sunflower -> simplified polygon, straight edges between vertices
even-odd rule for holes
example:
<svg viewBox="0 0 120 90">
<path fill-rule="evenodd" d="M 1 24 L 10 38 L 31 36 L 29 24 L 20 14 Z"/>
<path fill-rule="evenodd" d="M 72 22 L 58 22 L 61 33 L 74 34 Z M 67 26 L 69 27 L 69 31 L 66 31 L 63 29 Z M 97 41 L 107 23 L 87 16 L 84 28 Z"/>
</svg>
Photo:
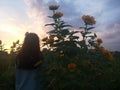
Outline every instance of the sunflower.
<svg viewBox="0 0 120 90">
<path fill-rule="evenodd" d="M 98 44 L 101 44 L 103 42 L 101 38 L 99 38 L 96 40 Z"/>
<path fill-rule="evenodd" d="M 59 7 L 59 5 L 51 5 L 50 7 L 49 5 L 49 10 L 57 10 Z"/>
<path fill-rule="evenodd" d="M 55 18 L 61 18 L 63 15 L 63 13 L 61 12 L 55 12 L 53 16 Z"/>
<path fill-rule="evenodd" d="M 83 14 L 82 19 L 85 23 L 87 25 L 92 25 L 96 24 L 96 22 L 93 16 L 85 15 L 84 16 Z"/>
</svg>

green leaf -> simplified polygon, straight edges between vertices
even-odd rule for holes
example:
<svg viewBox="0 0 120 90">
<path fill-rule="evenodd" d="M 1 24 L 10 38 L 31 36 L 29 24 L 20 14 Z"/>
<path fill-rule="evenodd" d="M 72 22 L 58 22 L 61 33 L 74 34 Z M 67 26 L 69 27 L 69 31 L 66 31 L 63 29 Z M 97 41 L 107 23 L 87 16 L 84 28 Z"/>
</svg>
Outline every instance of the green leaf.
<svg viewBox="0 0 120 90">
<path fill-rule="evenodd" d="M 91 37 L 91 39 L 95 39 L 95 36 L 88 36 L 86 37 Z"/>
<path fill-rule="evenodd" d="M 86 29 L 88 30 L 90 30 L 96 27 L 90 27 L 88 28 Z"/>
<path fill-rule="evenodd" d="M 78 31 L 74 31 L 69 33 L 71 35 L 78 33 L 80 32 Z"/>
<path fill-rule="evenodd" d="M 70 39 L 79 39 L 79 36 L 70 36 Z"/>
<path fill-rule="evenodd" d="M 85 34 L 91 34 L 91 32 L 85 32 Z"/>
<path fill-rule="evenodd" d="M 64 25 L 66 23 L 64 21 L 60 21 L 60 26 Z"/>
<path fill-rule="evenodd" d="M 86 27 L 79 27 L 79 29 L 84 29 Z"/>
<path fill-rule="evenodd" d="M 79 39 L 79 36 L 73 36 L 73 39 Z"/>
<path fill-rule="evenodd" d="M 87 34 L 86 33 L 82 31 L 79 33 L 81 33 L 83 37 Z"/>
<path fill-rule="evenodd" d="M 52 25 L 53 26 L 57 24 L 53 23 L 50 23 L 52 24 L 47 24 L 44 26 Z"/>
<path fill-rule="evenodd" d="M 68 35 L 69 34 L 69 30 L 68 29 L 64 29 L 60 31 L 62 35 Z"/>
<path fill-rule="evenodd" d="M 64 28 L 65 27 L 73 27 L 70 25 L 61 25 L 60 27 Z"/>
<path fill-rule="evenodd" d="M 52 16 L 48 16 L 50 18 L 54 18 Z"/>
</svg>

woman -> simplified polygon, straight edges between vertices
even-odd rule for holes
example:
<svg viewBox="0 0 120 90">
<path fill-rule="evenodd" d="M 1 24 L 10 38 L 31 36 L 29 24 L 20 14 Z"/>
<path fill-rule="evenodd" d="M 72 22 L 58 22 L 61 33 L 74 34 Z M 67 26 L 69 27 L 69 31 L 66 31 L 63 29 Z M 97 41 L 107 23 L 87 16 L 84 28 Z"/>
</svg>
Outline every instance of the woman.
<svg viewBox="0 0 120 90">
<path fill-rule="evenodd" d="M 35 80 L 36 76 L 36 70 L 39 65 L 40 65 L 41 61 L 42 60 L 43 60 L 42 54 L 40 50 L 39 39 L 38 35 L 34 33 L 26 33 L 23 45 L 21 49 L 16 58 L 16 90 L 40 90 L 39 85 L 37 82 L 36 78 Z"/>
</svg>

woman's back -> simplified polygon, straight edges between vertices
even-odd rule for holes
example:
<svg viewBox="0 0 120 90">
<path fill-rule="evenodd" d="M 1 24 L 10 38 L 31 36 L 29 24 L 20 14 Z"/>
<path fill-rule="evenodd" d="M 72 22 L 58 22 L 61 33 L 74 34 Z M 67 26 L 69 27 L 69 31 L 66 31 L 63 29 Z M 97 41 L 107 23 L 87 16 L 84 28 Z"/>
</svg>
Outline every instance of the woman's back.
<svg viewBox="0 0 120 90">
<path fill-rule="evenodd" d="M 39 62 L 41 62 L 42 58 L 43 60 L 42 53 L 40 50 L 39 39 L 39 37 L 34 33 L 30 33 L 26 35 L 24 41 L 23 45 L 21 49 L 16 58 L 16 90 L 38 90 L 36 89 L 40 90 L 38 88 L 38 86 L 40 86 L 35 78 L 36 78 L 36 73 L 37 73 L 36 69 L 40 64 L 40 63 L 36 65 L 35 64 Z"/>
</svg>

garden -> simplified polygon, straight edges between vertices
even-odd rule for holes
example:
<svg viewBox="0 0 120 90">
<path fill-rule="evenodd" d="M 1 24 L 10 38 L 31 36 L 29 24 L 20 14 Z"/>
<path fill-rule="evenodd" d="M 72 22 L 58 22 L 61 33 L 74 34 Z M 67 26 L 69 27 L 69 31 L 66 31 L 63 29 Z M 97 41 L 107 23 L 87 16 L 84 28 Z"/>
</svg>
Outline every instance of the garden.
<svg viewBox="0 0 120 90">
<path fill-rule="evenodd" d="M 52 14 L 48 17 L 52 22 L 44 26 L 51 28 L 50 29 L 47 33 L 46 37 L 45 37 L 41 39 L 42 45 L 43 50 L 42 51 L 44 58 L 44 60 L 41 65 L 38 69 L 38 76 L 36 77 L 43 90 L 117 90 L 120 88 L 119 83 L 120 85 L 120 52 L 118 51 L 110 51 L 106 49 L 102 46 L 103 40 L 96 35 L 98 34 L 91 31 L 95 28 L 95 25 L 97 22 L 93 16 L 87 15 L 83 15 L 81 18 L 84 24 L 82 27 L 78 27 L 77 31 L 70 28 L 75 28 L 71 25 L 69 25 L 61 18 L 65 15 L 62 12 L 58 11 L 61 7 L 58 5 L 52 5 L 48 7 Z M 0 90 L 15 90 L 15 58 L 17 53 L 20 49 L 21 45 L 18 39 L 15 43 L 14 41 L 10 49 L 10 53 L 8 53 L 6 49 L 5 50 L 4 45 L 0 39 Z"/>
</svg>

